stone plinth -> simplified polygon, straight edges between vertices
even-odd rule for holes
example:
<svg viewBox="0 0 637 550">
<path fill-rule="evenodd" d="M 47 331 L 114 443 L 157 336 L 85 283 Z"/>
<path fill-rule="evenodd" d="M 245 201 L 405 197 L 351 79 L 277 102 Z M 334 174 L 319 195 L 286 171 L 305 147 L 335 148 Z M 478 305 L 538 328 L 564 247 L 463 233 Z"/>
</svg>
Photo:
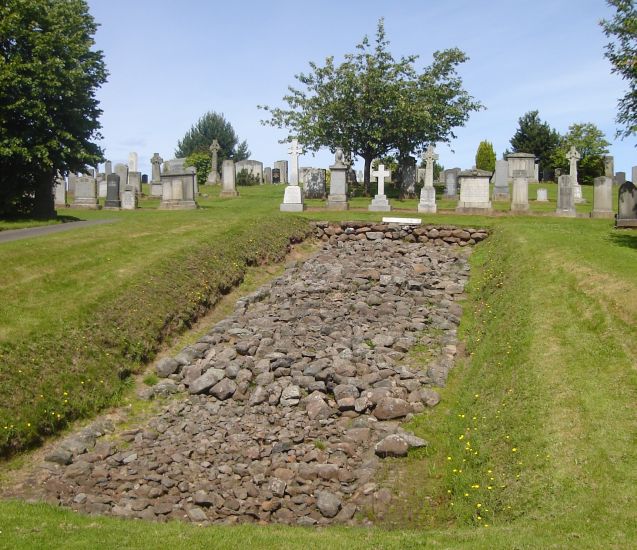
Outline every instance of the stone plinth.
<svg viewBox="0 0 637 550">
<path fill-rule="evenodd" d="M 537 191 L 536 198 L 536 202 L 548 202 L 548 192 L 546 188 L 538 188 Z"/>
<path fill-rule="evenodd" d="M 299 185 L 288 185 L 285 190 L 283 203 L 280 204 L 280 211 L 285 212 L 301 212 L 304 210 L 303 191 Z"/>
<path fill-rule="evenodd" d="M 493 198 L 494 201 L 510 201 L 509 184 L 508 185 L 509 178 L 509 162 L 506 160 L 497 160 L 495 167 Z"/>
<path fill-rule="evenodd" d="M 391 211 L 391 206 L 388 201 L 386 195 L 376 195 L 372 200 L 371 204 L 368 206 L 368 210 L 371 211 L 387 212 Z"/>
<path fill-rule="evenodd" d="M 511 211 L 518 213 L 525 213 L 529 211 L 528 192 L 528 178 L 522 173 L 516 173 L 514 177 L 513 184 L 512 194 Z"/>
<path fill-rule="evenodd" d="M 77 178 L 75 188 L 74 201 L 71 207 L 81 209 L 100 209 L 99 202 L 97 198 L 96 182 L 94 177 L 88 176 L 81 176 Z"/>
<path fill-rule="evenodd" d="M 129 185 L 125 190 L 122 196 L 122 210 L 135 210 L 138 204 L 137 199 L 138 194 L 135 188 Z"/>
<path fill-rule="evenodd" d="M 558 191 L 556 215 L 564 217 L 575 217 L 576 215 L 574 196 L 574 188 L 571 183 L 571 177 L 568 175 L 563 175 L 559 177 L 558 184 Z"/>
<path fill-rule="evenodd" d="M 434 187 L 425 185 L 421 190 L 420 199 L 417 209 L 419 213 L 437 213 L 436 195 Z"/>
<path fill-rule="evenodd" d="M 106 200 L 104 208 L 107 209 L 118 210 L 121 208 L 120 189 L 120 179 L 119 175 L 115 173 L 112 173 L 107 176 L 107 193 Z"/>
<path fill-rule="evenodd" d="M 222 164 L 222 189 L 219 196 L 222 197 L 237 197 L 238 193 L 236 189 L 235 168 L 234 162 L 231 160 L 224 160 Z"/>
<path fill-rule="evenodd" d="M 460 213 L 490 213 L 492 210 L 492 204 L 489 198 L 489 184 L 492 173 L 490 172 L 477 169 L 473 170 L 462 171 L 458 175 L 458 179 L 460 187 L 460 198 L 457 206 L 456 211 Z"/>
<path fill-rule="evenodd" d="M 162 185 L 162 196 L 159 209 L 178 210 L 196 209 L 198 206 L 195 200 L 195 184 L 196 174 L 192 171 L 184 171 L 182 174 L 175 171 L 165 172 L 161 175 Z"/>
<path fill-rule="evenodd" d="M 602 176 L 594 179 L 594 194 L 593 209 L 591 213 L 591 218 L 613 218 L 615 214 L 613 210 L 612 199 L 612 187 L 613 181 L 611 177 Z"/>
</svg>

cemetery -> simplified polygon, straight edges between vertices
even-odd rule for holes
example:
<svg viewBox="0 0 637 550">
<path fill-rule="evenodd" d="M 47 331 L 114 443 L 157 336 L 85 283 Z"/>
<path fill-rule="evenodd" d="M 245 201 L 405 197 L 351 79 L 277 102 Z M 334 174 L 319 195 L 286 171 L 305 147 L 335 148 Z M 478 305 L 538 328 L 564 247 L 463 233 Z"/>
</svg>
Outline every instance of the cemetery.
<svg viewBox="0 0 637 550">
<path fill-rule="evenodd" d="M 635 487 L 635 400 L 637 396 L 637 166 L 630 167 L 592 123 L 574 123 L 561 135 L 528 110 L 507 149 L 497 156 L 490 141 L 480 141 L 474 161 L 449 152 L 450 145 L 465 147 L 453 132 L 483 106 L 466 92 L 454 66 L 467 61 L 462 51 L 446 50 L 418 75 L 411 58 L 391 59 L 380 18 L 374 50 L 366 38 L 335 72 L 327 59 L 321 78 L 295 77 L 313 85 L 329 74 L 331 109 L 324 122 L 321 87 L 283 98 L 295 108 L 259 106 L 266 114 L 260 125 L 288 132 L 267 154 L 251 152 L 222 114 L 208 110 L 172 148 L 126 135 L 116 153 L 85 146 L 81 163 L 59 159 L 42 180 L 12 197 L 17 209 L 33 206 L 34 215 L 0 216 L 0 461 L 0 547 L 229 547 L 407 548 L 423 546 L 461 548 L 633 547 L 637 539 Z M 383 52 L 410 86 L 391 91 L 445 114 L 435 121 L 426 110 L 393 108 L 391 121 L 374 102 L 388 82 L 347 73 L 353 66 L 365 76 L 363 58 Z M 551 144 L 551 152 L 520 145 L 529 124 Z M 344 86 L 348 103 L 362 93 L 364 121 L 340 104 L 338 86 Z M 44 188 L 53 218 L 35 216 Z"/>
</svg>

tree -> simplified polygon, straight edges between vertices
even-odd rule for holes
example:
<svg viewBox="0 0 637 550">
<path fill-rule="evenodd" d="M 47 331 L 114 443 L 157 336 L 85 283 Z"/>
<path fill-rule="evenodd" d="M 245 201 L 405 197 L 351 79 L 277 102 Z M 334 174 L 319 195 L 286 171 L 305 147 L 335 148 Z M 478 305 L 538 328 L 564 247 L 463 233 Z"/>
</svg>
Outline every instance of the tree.
<svg viewBox="0 0 637 550">
<path fill-rule="evenodd" d="M 594 178 L 604 174 L 604 155 L 608 153 L 609 142 L 605 138 L 604 134 L 594 123 L 575 123 L 570 125 L 567 134 L 561 138 L 560 144 L 555 150 L 552 157 L 552 162 L 554 166 L 566 171 L 570 168 L 566 156 L 571 146 L 575 147 L 581 157 L 578 163 L 578 182 L 591 184 Z"/>
<path fill-rule="evenodd" d="M 476 154 L 475 161 L 477 169 L 489 171 L 493 172 L 495 169 L 496 155 L 491 142 L 484 140 L 479 144 Z"/>
<path fill-rule="evenodd" d="M 378 22 L 375 40 L 372 45 L 366 35 L 356 47 L 356 53 L 345 55 L 343 63 L 336 65 L 333 57 L 326 58 L 324 67 L 310 61 L 311 73 L 295 75 L 302 88 L 289 87 L 289 93 L 282 99 L 288 104 L 288 109 L 259 106 L 270 113 L 270 119 L 261 123 L 289 130 L 288 141 L 294 137 L 308 150 L 318 151 L 323 146 L 333 151 L 340 146 L 353 157 L 360 157 L 365 161 L 364 178 L 366 189 L 369 193 L 370 170 L 372 159 L 382 157 L 394 149 L 403 158 L 430 142 L 448 140 L 453 127 L 466 121 L 469 111 L 481 107 L 461 88 L 461 80 L 455 75 L 455 67 L 467 58 L 457 49 L 434 53 L 434 63 L 420 74 L 412 67 L 418 56 L 402 57 L 396 61 L 388 49 L 389 43 L 385 36 L 383 19 Z"/>
<path fill-rule="evenodd" d="M 225 119 L 225 115 L 210 111 L 202 115 L 198 120 L 177 144 L 175 155 L 179 157 L 189 157 L 194 153 L 203 153 L 211 159 L 212 155 L 209 148 L 215 138 L 221 147 L 218 153 L 218 172 L 222 161 L 226 159 L 231 159 L 235 161 L 245 160 L 251 155 L 246 141 L 239 143 L 239 139 L 230 123 Z M 210 168 L 208 160 L 208 170 L 206 178 Z"/>
<path fill-rule="evenodd" d="M 92 140 L 99 138 L 99 118 L 101 114 L 95 94 L 98 88 L 106 81 L 107 75 L 102 52 L 92 50 L 97 26 L 84 0 L 4 0 L 0 5 L 0 134 L 0 216 L 30 215 L 36 217 L 54 217 L 53 181 L 57 170 L 63 173 L 83 171 L 103 160 L 103 152 Z"/>
<path fill-rule="evenodd" d="M 552 129 L 547 123 L 540 120 L 538 110 L 528 112 L 520 118 L 518 122 L 519 126 L 510 142 L 514 152 L 524 152 L 534 154 L 539 160 L 540 175 L 544 169 L 552 167 L 552 157 L 553 153 L 560 143 L 560 137 L 556 130 Z"/>
<path fill-rule="evenodd" d="M 628 90 L 622 98 L 618 100 L 618 113 L 615 121 L 625 128 L 617 131 L 617 136 L 624 138 L 637 133 L 637 11 L 634 0 L 607 0 L 609 5 L 615 8 L 616 12 L 611 20 L 604 20 L 600 22 L 606 36 L 617 41 L 608 43 L 605 49 L 605 55 L 613 65 L 612 72 L 620 75 L 628 84 Z"/>
</svg>

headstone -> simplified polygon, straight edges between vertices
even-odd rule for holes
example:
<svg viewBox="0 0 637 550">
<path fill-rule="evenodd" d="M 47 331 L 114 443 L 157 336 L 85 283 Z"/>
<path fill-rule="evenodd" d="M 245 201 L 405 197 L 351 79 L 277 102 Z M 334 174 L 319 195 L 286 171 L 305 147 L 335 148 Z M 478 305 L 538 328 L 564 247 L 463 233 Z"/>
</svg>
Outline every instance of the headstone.
<svg viewBox="0 0 637 550">
<path fill-rule="evenodd" d="M 537 188 L 536 202 L 548 202 L 548 192 L 546 188 Z"/>
<path fill-rule="evenodd" d="M 445 176 L 445 198 L 451 199 L 453 198 L 457 198 L 457 172 L 453 170 L 448 170 L 450 171 L 445 171 L 444 178 Z"/>
<path fill-rule="evenodd" d="M 222 162 L 222 188 L 220 193 L 220 197 L 237 197 L 238 193 L 236 189 L 236 175 L 234 161 L 227 159 Z"/>
<path fill-rule="evenodd" d="M 335 161 L 334 165 L 330 166 L 330 192 L 328 196 L 326 207 L 332 210 L 348 210 L 349 206 L 347 198 L 347 189 L 346 172 L 348 168 L 344 161 L 343 149 L 337 147 L 335 154 Z"/>
<path fill-rule="evenodd" d="M 416 197 L 417 169 L 415 157 L 407 156 L 406 158 L 402 159 L 399 168 L 400 183 L 403 197 L 408 198 L 412 198 Z"/>
<path fill-rule="evenodd" d="M 138 154 L 135 152 L 131 152 L 129 153 L 129 157 L 128 164 L 129 172 L 138 172 Z"/>
<path fill-rule="evenodd" d="M 151 179 L 150 183 L 151 187 L 151 196 L 156 197 L 162 196 L 161 169 L 161 163 L 164 161 L 158 153 L 154 153 L 150 160 L 151 164 Z"/>
<path fill-rule="evenodd" d="M 149 179 L 148 174 L 142 174 L 141 181 L 142 184 L 147 184 L 149 183 Z"/>
<path fill-rule="evenodd" d="M 476 169 L 461 171 L 458 175 L 458 181 L 460 188 L 460 197 L 455 211 L 462 213 L 490 213 L 492 210 L 492 204 L 490 200 L 489 186 L 492 172 Z"/>
<path fill-rule="evenodd" d="M 137 207 L 137 197 L 138 195 L 135 188 L 129 185 L 125 190 L 122 196 L 121 206 L 123 210 L 135 210 Z"/>
<path fill-rule="evenodd" d="M 507 155 L 506 159 L 508 163 L 508 171 L 507 178 L 512 181 L 514 172 L 521 170 L 525 172 L 527 178 L 532 182 L 537 182 L 535 167 L 535 155 L 531 153 L 519 152 L 515 153 L 511 153 Z"/>
<path fill-rule="evenodd" d="M 64 179 L 61 175 L 58 170 L 54 181 L 54 201 L 55 207 L 67 207 L 66 183 Z"/>
<path fill-rule="evenodd" d="M 263 176 L 263 163 L 259 161 L 253 160 L 243 160 L 235 163 L 235 169 L 237 177 L 243 171 L 253 177 L 258 179 L 259 184 L 263 184 L 264 179 Z"/>
<path fill-rule="evenodd" d="M 302 153 L 302 149 L 299 147 L 298 140 L 294 139 L 291 142 L 288 152 L 290 156 L 290 164 L 289 185 L 299 185 L 299 169 L 298 158 Z"/>
<path fill-rule="evenodd" d="M 264 182 L 267 184 L 272 184 L 272 168 L 270 167 L 265 167 L 264 170 Z"/>
<path fill-rule="evenodd" d="M 94 177 L 86 175 L 84 175 L 77 178 L 74 199 L 74 201 L 71 207 L 74 208 L 95 209 L 99 209 L 99 203 L 97 198 L 96 181 Z"/>
<path fill-rule="evenodd" d="M 614 214 L 612 202 L 612 188 L 613 182 L 612 178 L 604 176 L 594 178 L 594 194 L 593 209 L 591 213 L 591 218 L 613 218 Z"/>
<path fill-rule="evenodd" d="M 304 184 L 305 182 L 306 173 L 313 169 L 311 168 L 313 167 L 300 167 L 299 170 L 299 184 Z"/>
<path fill-rule="evenodd" d="M 604 164 L 604 170 L 605 174 L 603 174 L 607 177 L 611 177 L 612 178 L 614 174 L 614 160 L 613 156 L 607 155 L 606 154 L 603 158 Z"/>
<path fill-rule="evenodd" d="M 433 145 L 429 145 L 426 150 L 421 156 L 425 163 L 425 175 L 424 184 L 421 190 L 420 199 L 417 209 L 421 213 L 436 213 L 437 209 L 435 189 L 433 185 L 433 179 L 434 163 L 440 157 L 435 152 L 435 148 Z"/>
<path fill-rule="evenodd" d="M 208 175 L 207 180 L 207 184 L 215 184 L 219 182 L 218 163 L 218 151 L 220 150 L 220 146 L 217 139 L 214 139 L 212 143 L 209 148 L 211 155 L 211 169 Z"/>
<path fill-rule="evenodd" d="M 120 194 L 120 201 L 121 199 L 125 188 L 128 184 L 128 173 L 129 175 L 128 166 L 125 164 L 119 163 L 115 165 L 114 172 L 119 176 Z"/>
<path fill-rule="evenodd" d="M 281 160 L 275 162 L 273 166 L 273 170 L 279 169 L 279 181 L 275 182 L 273 177 L 273 183 L 288 183 L 288 160 Z"/>
<path fill-rule="evenodd" d="M 424 185 L 425 180 L 425 176 L 426 170 L 423 168 L 417 168 L 417 184 L 422 186 L 423 185 Z"/>
<path fill-rule="evenodd" d="M 498 201 L 508 201 L 510 197 L 508 180 L 509 180 L 509 160 L 496 160 L 495 169 L 493 196 L 493 200 Z M 521 171 L 526 174 L 525 170 Z"/>
<path fill-rule="evenodd" d="M 112 167 L 112 163 L 110 160 L 106 160 L 108 161 L 105 161 L 105 170 L 104 170 L 106 178 L 107 179 L 109 174 L 113 173 Z"/>
<path fill-rule="evenodd" d="M 196 172 L 194 168 L 185 166 L 185 159 L 174 159 L 163 164 L 164 168 L 161 174 L 162 192 L 159 208 L 162 209 L 177 210 L 196 209 L 198 206 L 195 199 L 197 186 L 196 179 Z"/>
<path fill-rule="evenodd" d="M 614 179 L 614 183 L 619 186 L 623 185 L 625 183 L 626 179 L 626 173 L 624 172 L 617 172 Z"/>
<path fill-rule="evenodd" d="M 637 185 L 637 166 L 633 166 L 632 169 L 632 176 L 631 180 L 633 184 Z"/>
<path fill-rule="evenodd" d="M 272 183 L 275 184 L 281 183 L 281 178 L 280 169 L 278 168 L 272 168 Z"/>
<path fill-rule="evenodd" d="M 539 164 L 535 164 L 534 167 L 534 181 L 537 182 L 539 181 Z"/>
<path fill-rule="evenodd" d="M 128 186 L 131 187 L 138 196 L 142 194 L 141 179 L 141 173 L 138 171 L 129 171 L 128 178 Z"/>
<path fill-rule="evenodd" d="M 575 217 L 576 215 L 574 197 L 574 188 L 571 183 L 571 177 L 568 175 L 563 175 L 559 177 L 558 184 L 558 190 L 556 214 L 559 216 L 568 217 Z"/>
<path fill-rule="evenodd" d="M 574 189 L 574 201 L 576 204 L 585 202 L 585 199 L 583 199 L 581 185 L 579 185 L 577 177 L 577 163 L 581 156 L 574 146 L 571 146 L 569 151 L 566 156 L 567 160 L 569 160 L 569 174 L 571 183 Z"/>
<path fill-rule="evenodd" d="M 516 171 L 514 174 L 512 194 L 511 211 L 514 212 L 528 212 L 529 208 L 528 195 L 528 179 L 524 171 Z"/>
<path fill-rule="evenodd" d="M 164 163 L 162 171 L 162 175 L 171 173 L 175 174 L 179 174 L 186 173 L 186 160 L 188 159 L 182 157 L 169 160 Z"/>
<path fill-rule="evenodd" d="M 112 173 L 107 176 L 107 194 L 104 209 L 115 209 L 119 210 L 121 208 L 120 189 L 120 179 L 119 175 L 115 173 Z"/>
<path fill-rule="evenodd" d="M 280 211 L 285 212 L 302 212 L 304 209 L 304 198 L 301 186 L 297 185 L 288 184 L 285 189 L 283 202 L 280 205 Z"/>
<path fill-rule="evenodd" d="M 377 170 L 371 172 L 371 177 L 376 179 L 378 183 L 378 190 L 376 195 L 368 207 L 368 211 L 391 211 L 391 207 L 388 201 L 384 191 L 385 178 L 391 178 L 391 172 L 385 169 L 384 165 L 380 164 Z"/>
<path fill-rule="evenodd" d="M 104 178 L 103 180 L 98 180 L 97 184 L 98 190 L 98 197 L 101 198 L 106 198 L 107 194 L 107 182 Z"/>
<path fill-rule="evenodd" d="M 67 189 L 68 193 L 75 193 L 75 190 L 78 177 L 80 177 L 75 174 L 71 173 L 68 176 L 68 185 Z"/>
<path fill-rule="evenodd" d="M 319 169 L 311 168 L 305 172 L 303 185 L 305 197 L 313 199 L 324 199 L 326 196 L 326 169 Z"/>
<path fill-rule="evenodd" d="M 618 212 L 616 219 L 616 227 L 628 227 L 637 228 L 637 187 L 631 182 L 625 182 L 619 189 Z M 635 175 L 635 168 L 633 168 L 633 175 Z"/>
</svg>

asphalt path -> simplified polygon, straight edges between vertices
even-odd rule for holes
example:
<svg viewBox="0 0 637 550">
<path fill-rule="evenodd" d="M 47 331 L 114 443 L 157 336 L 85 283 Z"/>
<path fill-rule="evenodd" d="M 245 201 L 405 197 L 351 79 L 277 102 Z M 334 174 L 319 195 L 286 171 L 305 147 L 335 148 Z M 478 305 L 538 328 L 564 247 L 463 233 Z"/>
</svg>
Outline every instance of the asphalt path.
<svg viewBox="0 0 637 550">
<path fill-rule="evenodd" d="M 118 221 L 117 219 L 102 219 L 95 220 L 71 222 L 28 228 L 0 231 L 0 243 L 10 242 L 18 240 L 43 236 L 71 230 L 86 227 L 111 223 Z"/>
</svg>

